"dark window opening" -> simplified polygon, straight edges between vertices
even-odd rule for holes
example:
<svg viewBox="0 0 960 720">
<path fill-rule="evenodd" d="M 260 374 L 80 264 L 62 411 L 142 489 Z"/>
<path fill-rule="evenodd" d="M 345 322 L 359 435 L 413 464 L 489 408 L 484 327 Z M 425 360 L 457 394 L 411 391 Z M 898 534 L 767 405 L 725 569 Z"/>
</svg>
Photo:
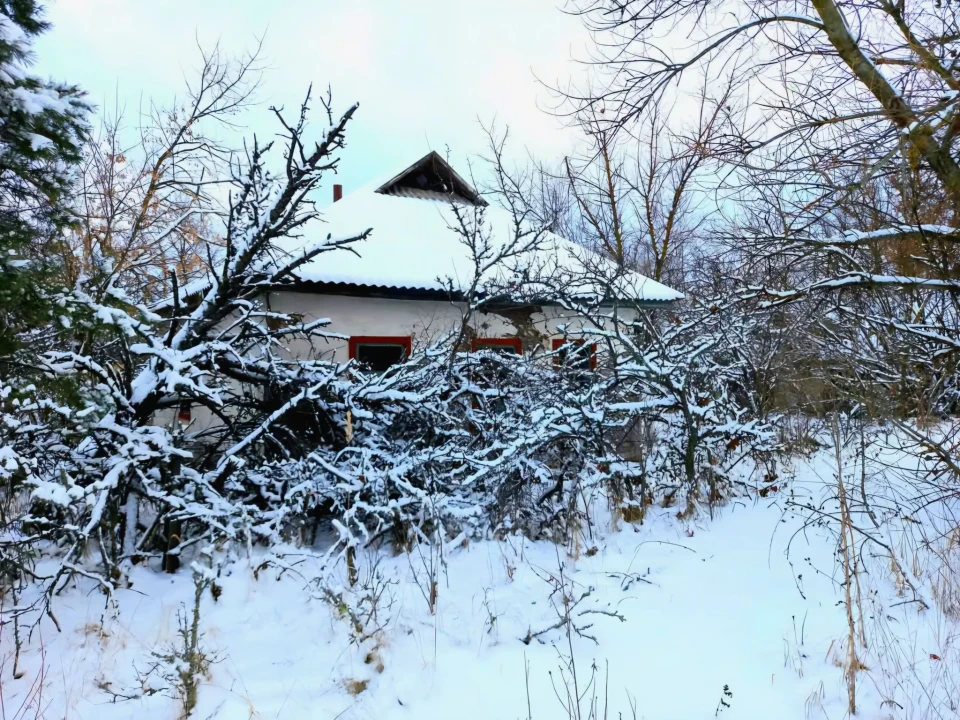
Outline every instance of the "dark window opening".
<svg viewBox="0 0 960 720">
<path fill-rule="evenodd" d="M 472 351 L 489 350 L 520 355 L 522 352 L 522 344 L 520 338 L 474 338 L 471 343 Z"/>
<path fill-rule="evenodd" d="M 383 372 L 392 366 L 402 362 L 409 356 L 411 349 L 411 338 L 404 336 L 355 336 L 350 339 L 349 346 L 350 357 L 357 360 L 360 364 L 376 372 Z"/>
<path fill-rule="evenodd" d="M 360 344 L 357 349 L 356 358 L 360 363 L 375 371 L 380 372 L 384 371 L 390 367 L 403 361 L 406 355 L 405 348 L 401 345 Z"/>
<path fill-rule="evenodd" d="M 178 407 L 177 418 L 178 422 L 185 424 L 190 424 L 192 417 L 191 405 L 189 401 L 181 401 Z"/>
<path fill-rule="evenodd" d="M 596 368 L 596 343 L 587 344 L 584 340 L 557 338 L 552 341 L 552 347 L 555 352 L 555 364 L 578 370 L 591 370 Z"/>
</svg>

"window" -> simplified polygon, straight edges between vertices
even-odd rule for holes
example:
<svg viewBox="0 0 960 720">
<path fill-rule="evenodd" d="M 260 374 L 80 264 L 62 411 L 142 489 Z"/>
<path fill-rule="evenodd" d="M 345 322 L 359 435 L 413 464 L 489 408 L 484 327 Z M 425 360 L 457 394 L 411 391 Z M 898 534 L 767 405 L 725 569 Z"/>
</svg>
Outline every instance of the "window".
<svg viewBox="0 0 960 720">
<path fill-rule="evenodd" d="M 178 422 L 182 424 L 190 424 L 192 417 L 191 404 L 189 400 L 182 400 L 178 406 L 177 417 Z"/>
<path fill-rule="evenodd" d="M 404 361 L 411 353 L 411 338 L 407 336 L 352 336 L 349 341 L 349 357 L 377 372 L 382 372 L 393 365 Z"/>
<path fill-rule="evenodd" d="M 521 338 L 472 338 L 471 345 L 472 351 L 490 350 L 497 353 L 523 355 Z M 503 383 L 508 378 L 508 372 L 505 368 L 487 367 L 485 363 L 481 363 L 482 367 L 477 367 L 475 373 L 471 373 L 472 382 L 488 389 L 492 389 Z M 506 409 L 506 404 L 503 397 L 487 396 L 484 402 L 487 411 L 496 414 L 502 414 Z M 481 401 L 475 396 L 472 401 L 473 407 L 478 410 L 481 406 Z"/>
<path fill-rule="evenodd" d="M 471 343 L 471 349 L 475 352 L 481 350 L 491 350 L 509 353 L 522 354 L 522 344 L 520 338 L 474 338 Z"/>
<path fill-rule="evenodd" d="M 587 344 L 583 339 L 556 338 L 552 340 L 552 348 L 556 353 L 554 361 L 556 365 L 563 365 L 573 369 L 587 370 L 596 368 L 596 343 Z"/>
</svg>

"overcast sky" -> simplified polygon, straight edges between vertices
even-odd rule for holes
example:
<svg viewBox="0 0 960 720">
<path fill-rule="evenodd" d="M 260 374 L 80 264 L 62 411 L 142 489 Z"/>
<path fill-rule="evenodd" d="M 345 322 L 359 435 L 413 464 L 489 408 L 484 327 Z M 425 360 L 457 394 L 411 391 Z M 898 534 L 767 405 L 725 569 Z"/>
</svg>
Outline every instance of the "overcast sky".
<svg viewBox="0 0 960 720">
<path fill-rule="evenodd" d="M 545 159 L 562 155 L 576 137 L 544 109 L 554 102 L 537 77 L 549 83 L 563 82 L 582 70 L 570 58 L 585 56 L 587 37 L 578 20 L 559 11 L 563 0 L 303 0 L 60 0 L 47 3 L 47 17 L 55 27 L 38 43 L 36 72 L 83 86 L 94 103 L 111 110 L 117 97 L 132 119 L 142 96 L 165 102 L 183 88 L 183 76 L 198 65 L 197 39 L 206 46 L 218 41 L 227 53 L 241 53 L 265 34 L 263 57 L 269 66 L 259 96 L 265 106 L 247 116 L 249 129 L 263 135 L 274 131 L 264 107 L 272 103 L 295 107 L 310 83 L 323 87 L 330 83 L 340 108 L 359 100 L 361 109 L 349 134 L 350 147 L 339 177 L 347 191 L 431 150 L 450 147 L 456 165 L 462 166 L 464 157 L 482 150 L 483 138 L 477 119 L 510 124 L 514 152 L 527 148 Z"/>
</svg>

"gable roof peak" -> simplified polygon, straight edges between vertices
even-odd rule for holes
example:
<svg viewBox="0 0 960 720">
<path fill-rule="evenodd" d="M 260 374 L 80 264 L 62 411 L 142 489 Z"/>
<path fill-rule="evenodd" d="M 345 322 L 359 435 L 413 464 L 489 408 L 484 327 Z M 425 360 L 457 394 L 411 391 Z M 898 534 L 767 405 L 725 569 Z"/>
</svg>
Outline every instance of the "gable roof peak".
<svg viewBox="0 0 960 720">
<path fill-rule="evenodd" d="M 436 151 L 431 151 L 422 158 L 376 189 L 376 193 L 403 197 L 458 202 L 476 206 L 484 206 L 488 204 L 473 187 L 457 173 L 447 161 Z"/>
</svg>

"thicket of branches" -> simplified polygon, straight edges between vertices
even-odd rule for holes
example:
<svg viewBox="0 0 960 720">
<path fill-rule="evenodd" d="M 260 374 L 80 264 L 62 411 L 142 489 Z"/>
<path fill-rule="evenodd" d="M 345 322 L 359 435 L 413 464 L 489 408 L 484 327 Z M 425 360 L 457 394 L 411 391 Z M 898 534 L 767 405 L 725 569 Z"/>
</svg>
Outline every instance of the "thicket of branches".
<svg viewBox="0 0 960 720">
<path fill-rule="evenodd" d="M 325 323 L 270 311 L 264 295 L 283 289 L 305 262 L 323 262 L 323 253 L 361 250 L 370 229 L 305 245 L 302 237 L 318 218 L 312 192 L 336 172 L 356 105 L 336 114 L 331 95 L 309 94 L 296 110 L 273 109 L 279 137 L 266 143 L 254 137 L 238 148 L 215 141 L 217 125 L 233 123 L 258 86 L 257 55 L 230 61 L 216 52 L 202 54 L 198 78 L 179 107 L 152 110 L 132 140 L 119 112 L 98 131 L 76 128 L 77 151 L 60 159 L 64 173 L 57 224 L 37 217 L 23 262 L 4 264 L 4 273 L 31 286 L 39 303 L 30 320 L 7 320 L 10 340 L 0 354 L 0 482 L 0 570 L 16 601 L 4 606 L 4 623 L 42 609 L 56 622 L 56 597 L 80 576 L 111 596 L 137 562 L 172 571 L 197 550 L 219 544 L 323 543 L 332 558 L 343 557 L 354 575 L 358 548 L 385 542 L 401 547 L 517 532 L 572 543 L 593 530 L 595 501 L 604 496 L 623 517 L 637 521 L 655 499 L 684 503 L 687 513 L 741 490 L 749 473 L 770 461 L 773 434 L 754 397 L 747 341 L 752 321 L 719 308 L 676 315 L 649 312 L 633 279 L 634 263 L 597 245 L 581 254 L 579 269 L 527 262 L 552 248 L 571 208 L 546 207 L 533 193 L 537 174 L 515 174 L 503 163 L 503 144 L 491 144 L 489 192 L 513 217 L 509 238 L 491 232 L 484 207 L 452 205 L 450 243 L 463 242 L 474 261 L 474 278 L 460 292 L 461 325 L 400 365 L 378 375 L 356 364 L 290 357 L 289 342 L 321 345 L 330 338 Z M 535 308 L 545 302 L 578 312 L 586 328 L 570 328 L 566 347 L 518 356 L 469 351 L 470 326 L 478 312 Z M 199 433 L 168 420 L 186 403 L 215 419 Z M 80 105 L 65 102 L 43 108 L 61 123 L 74 122 Z M 42 587 L 35 604 L 19 602 L 28 583 Z M 663 240 L 657 273 L 666 272 L 672 254 Z M 594 200 L 577 189 L 582 212 Z M 681 224 L 682 202 L 668 214 Z M 584 354 L 596 345 L 594 370 Z"/>
<path fill-rule="evenodd" d="M 701 202 L 694 249 L 687 242 L 687 254 L 698 258 L 680 280 L 689 294 L 768 311 L 766 326 L 751 345 L 753 353 L 766 356 L 780 370 L 760 379 L 766 407 L 804 406 L 815 414 L 835 408 L 902 423 L 907 417 L 949 417 L 956 410 L 958 193 L 957 18 L 953 3 L 913 3 L 902 0 L 814 0 L 798 4 L 769 0 L 609 2 L 600 0 L 568 4 L 595 35 L 590 85 L 564 89 L 562 110 L 604 143 L 592 162 L 615 181 L 622 163 L 606 161 L 604 148 L 614 142 L 660 154 L 663 178 L 680 177 L 693 158 L 703 158 L 685 191 Z M 643 140 L 667 108 L 700 107 L 699 122 L 674 122 L 670 141 L 654 144 Z M 643 206 L 647 195 L 630 186 L 625 193 L 608 192 L 600 199 L 608 214 L 626 203 Z M 680 48 L 669 40 L 685 32 L 692 44 Z M 623 211 L 627 226 L 642 230 L 644 224 Z M 644 243 L 656 255 L 657 242 Z M 775 337 L 788 327 L 791 337 Z"/>
<path fill-rule="evenodd" d="M 513 215 L 512 237 L 494 243 L 482 207 L 452 206 L 450 242 L 465 243 L 476 273 L 458 302 L 463 324 L 383 375 L 356 365 L 289 357 L 288 342 L 322 344 L 330 337 L 323 324 L 269 311 L 263 296 L 290 283 L 303 263 L 361 247 L 370 230 L 304 247 L 300 238 L 317 218 L 310 194 L 335 173 L 356 105 L 337 115 L 330 96 L 310 95 L 295 112 L 274 109 L 280 139 L 233 148 L 212 139 L 248 105 L 258 83 L 257 54 L 229 62 L 217 52 L 202 55 L 198 79 L 179 108 L 155 111 L 131 143 L 119 115 L 83 140 L 75 89 L 57 89 L 68 100 L 41 110 L 74 134 L 62 157 L 32 159 L 78 170 L 58 180 L 57 220 L 27 214 L 24 261 L 1 266 L 9 278 L 36 292 L 36 312 L 6 311 L 0 353 L 0 479 L 5 485 L 0 520 L 0 556 L 5 584 L 43 583 L 43 607 L 55 617 L 55 597 L 77 574 L 90 578 L 109 594 L 140 561 L 173 571 L 194 548 L 215 543 L 316 543 L 353 569 L 359 547 L 390 542 L 400 547 L 516 532 L 568 542 L 590 531 L 596 499 L 604 496 L 622 518 L 640 522 L 651 502 L 673 503 L 688 515 L 747 489 L 764 492 L 778 482 L 779 419 L 790 410 L 817 416 L 841 411 L 896 424 L 933 465 L 928 485 L 940 500 L 955 495 L 958 464 L 954 430 L 932 430 L 915 418 L 951 418 L 956 409 L 957 308 L 955 104 L 952 9 L 906 11 L 902 4 L 810 2 L 809 17 L 775 3 L 654 0 L 609 4 L 601 0 L 576 8 L 598 35 L 601 71 L 589 93 L 567 93 L 566 104 L 584 132 L 584 151 L 551 168 L 507 169 L 502 140 L 491 135 L 487 195 Z M 545 302 L 574 313 L 565 347 L 517 356 L 469 351 L 470 324 L 478 312 L 534 307 Z M 521 263 L 554 240 L 552 230 L 584 247 L 577 270 Z M 684 290 L 688 299 L 672 308 L 651 310 L 633 279 L 637 270 Z M 158 420 L 187 402 L 216 418 L 201 434 Z M 657 40 L 672 27 L 686 27 L 700 46 L 681 58 Z M 697 113 L 683 109 L 687 73 Z M 757 88 L 775 88 L 754 103 Z"/>
<path fill-rule="evenodd" d="M 604 143 L 590 157 L 595 177 L 611 179 L 596 196 L 609 217 L 617 206 L 631 208 L 619 214 L 637 238 L 642 237 L 643 191 L 615 192 L 622 162 L 608 160 L 604 149 L 618 143 L 630 155 L 654 146 L 642 140 L 668 108 L 714 107 L 710 124 L 679 122 L 671 126 L 671 141 L 656 144 L 664 167 L 682 168 L 693 157 L 704 157 L 687 189 L 697 197 L 694 240 L 686 244 L 681 286 L 700 306 L 732 313 L 746 332 L 745 359 L 754 380 L 752 400 L 761 418 L 773 412 L 823 420 L 828 433 L 807 433 L 807 439 L 834 445 L 837 484 L 828 500 L 841 508 L 836 514 L 815 503 L 797 508 L 818 525 L 836 529 L 849 617 L 846 669 L 850 714 L 856 713 L 857 653 L 866 650 L 862 611 L 856 619 L 864 552 L 889 558 L 895 584 L 918 604 L 918 575 L 905 570 L 894 549 L 875 535 L 883 524 L 922 515 L 935 527 L 921 555 L 941 553 L 942 539 L 955 533 L 960 486 L 957 410 L 960 184 L 958 22 L 956 3 L 901 0 L 722 0 L 572 0 L 565 9 L 579 16 L 594 35 L 588 85 L 562 88 L 560 110 Z M 867 483 L 868 453 L 879 453 L 885 482 Z M 858 484 L 844 464 L 844 444 L 858 446 Z M 937 556 L 940 578 L 956 576 Z M 646 254 L 656 256 L 657 243 L 647 243 Z M 610 221 L 612 238 L 625 233 Z M 691 139 L 677 146 L 677 135 Z"/>
</svg>

